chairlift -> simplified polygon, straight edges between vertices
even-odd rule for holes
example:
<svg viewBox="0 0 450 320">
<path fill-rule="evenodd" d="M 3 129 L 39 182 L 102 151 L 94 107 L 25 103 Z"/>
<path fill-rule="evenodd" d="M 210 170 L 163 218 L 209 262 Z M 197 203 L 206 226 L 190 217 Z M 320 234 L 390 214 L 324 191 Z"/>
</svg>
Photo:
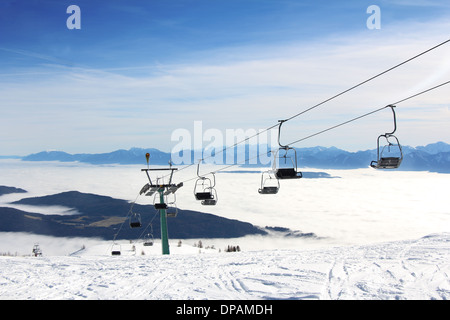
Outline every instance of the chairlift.
<svg viewBox="0 0 450 320">
<path fill-rule="evenodd" d="M 209 206 L 218 204 L 217 203 L 218 199 L 216 190 L 214 188 L 210 187 L 207 192 L 211 193 L 210 194 L 210 198 L 209 199 L 205 199 L 201 201 L 201 204 L 204 205 Z"/>
<path fill-rule="evenodd" d="M 166 211 L 167 217 L 177 217 L 178 211 L 178 207 L 177 209 L 176 205 L 172 205 L 171 207 L 170 205 Z"/>
<path fill-rule="evenodd" d="M 302 178 L 302 172 L 298 171 L 297 164 L 297 154 L 296 149 L 288 146 L 281 145 L 280 141 L 281 125 L 287 120 L 279 120 L 280 124 L 279 123 L 278 139 L 279 149 L 274 153 L 273 171 L 277 179 L 295 179 Z"/>
<path fill-rule="evenodd" d="M 167 217 L 176 217 L 178 212 L 178 209 L 176 205 L 176 196 L 177 195 L 173 194 L 173 199 L 172 201 L 168 200 L 168 196 L 166 202 L 167 203 L 167 207 L 166 211 Z"/>
<path fill-rule="evenodd" d="M 275 152 L 274 161 L 274 169 L 275 175 L 277 179 L 297 179 L 302 178 L 302 172 L 297 171 L 297 154 L 295 148 L 284 146 L 280 148 Z M 282 155 L 283 151 L 285 153 Z"/>
<path fill-rule="evenodd" d="M 166 210 L 168 206 L 167 205 L 165 202 L 160 203 L 156 201 L 161 198 L 160 197 L 159 194 L 155 194 L 153 201 L 153 203 L 155 210 Z"/>
<path fill-rule="evenodd" d="M 175 203 L 176 201 L 175 194 L 173 194 L 174 200 L 172 201 L 168 201 L 168 196 L 165 197 L 165 202 L 161 203 L 157 203 L 156 200 L 156 195 L 155 195 L 153 204 L 155 209 L 158 210 L 166 210 L 166 213 L 167 217 L 176 217 L 177 215 L 178 210 Z"/>
<path fill-rule="evenodd" d="M 260 194 L 277 194 L 279 190 L 280 186 L 279 179 L 273 176 L 272 177 L 273 173 L 270 169 L 269 171 L 263 172 L 261 176 L 261 188 L 257 189 Z M 276 184 L 273 182 L 276 181 Z"/>
<path fill-rule="evenodd" d="M 201 205 L 216 205 L 218 200 L 217 193 L 215 189 L 215 176 L 213 172 L 212 174 L 213 180 L 207 177 L 201 176 L 199 174 L 199 168 L 201 160 L 200 160 L 197 167 L 197 174 L 198 178 L 195 184 L 194 191 L 195 199 L 201 201 Z"/>
<path fill-rule="evenodd" d="M 373 160 L 370 164 L 371 167 L 377 169 L 395 169 L 399 167 L 403 159 L 402 147 L 401 146 L 398 139 L 394 134 L 396 130 L 396 116 L 394 108 L 396 106 L 389 105 L 393 113 L 394 123 L 394 130 L 390 133 L 386 133 L 379 136 L 377 140 L 377 160 Z M 380 148 L 380 141 L 383 137 L 386 141 L 386 144 Z M 394 138 L 394 142 L 390 141 Z"/>
<path fill-rule="evenodd" d="M 131 228 L 138 228 L 142 226 L 140 214 L 136 213 L 132 213 L 129 220 L 129 224 Z"/>
<path fill-rule="evenodd" d="M 111 255 L 116 256 L 121 255 L 121 248 L 120 244 L 118 244 L 114 243 L 111 250 Z"/>
<path fill-rule="evenodd" d="M 155 209 L 158 210 L 166 210 L 168 207 L 166 203 L 155 203 L 154 206 Z"/>
<path fill-rule="evenodd" d="M 37 243 L 35 244 L 34 244 L 32 252 L 35 257 L 42 256 L 42 251 L 38 243 Z"/>
<path fill-rule="evenodd" d="M 143 246 L 153 246 L 154 241 L 153 234 L 151 233 L 149 233 L 145 236 Z"/>
</svg>

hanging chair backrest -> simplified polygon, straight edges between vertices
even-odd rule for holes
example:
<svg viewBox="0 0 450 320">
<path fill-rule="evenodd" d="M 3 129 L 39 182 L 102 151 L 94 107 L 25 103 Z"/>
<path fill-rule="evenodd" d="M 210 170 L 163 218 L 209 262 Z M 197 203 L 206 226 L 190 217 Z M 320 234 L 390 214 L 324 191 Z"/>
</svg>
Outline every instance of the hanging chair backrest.
<svg viewBox="0 0 450 320">
<path fill-rule="evenodd" d="M 195 196 L 197 200 L 204 200 L 213 199 L 213 194 L 209 191 L 205 192 L 199 192 L 195 193 Z"/>
</svg>

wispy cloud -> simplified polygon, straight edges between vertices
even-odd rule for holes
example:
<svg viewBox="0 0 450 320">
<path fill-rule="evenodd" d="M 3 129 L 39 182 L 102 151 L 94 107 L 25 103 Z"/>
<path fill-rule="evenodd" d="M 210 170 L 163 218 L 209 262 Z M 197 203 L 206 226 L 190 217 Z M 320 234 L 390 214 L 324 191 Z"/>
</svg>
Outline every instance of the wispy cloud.
<svg viewBox="0 0 450 320">
<path fill-rule="evenodd" d="M 11 70 L 0 76 L 0 103 L 2 107 L 1 132 L 1 144 L 9 153 L 24 154 L 45 149 L 58 149 L 70 152 L 99 152 L 135 146 L 157 147 L 168 151 L 171 147 L 170 134 L 177 128 L 191 129 L 194 121 L 202 120 L 205 128 L 229 129 L 246 128 L 264 129 L 276 123 L 278 119 L 289 117 L 442 41 L 449 35 L 441 30 L 450 30 L 448 21 L 435 21 L 427 24 L 417 23 L 384 25 L 379 32 L 365 29 L 345 35 L 273 45 L 261 43 L 205 49 L 191 54 L 192 59 L 138 66 L 132 63 L 115 68 L 72 66 L 56 58 L 26 50 L 8 49 L 3 50 L 38 59 L 43 62 L 30 69 L 20 70 L 15 74 Z M 449 60 L 450 49 L 446 46 L 398 70 L 293 121 L 286 129 L 286 141 L 291 141 L 398 100 L 425 88 L 450 79 Z M 400 129 L 406 138 L 406 143 L 416 145 L 441 140 L 450 140 L 447 128 L 442 122 L 442 107 L 450 102 L 442 89 L 398 107 Z M 325 135 L 312 140 L 311 144 L 333 145 L 350 149 L 368 149 L 373 135 L 380 134 L 391 115 L 379 115 L 348 128 L 342 128 L 333 135 Z M 428 126 L 417 127 L 415 122 L 401 123 L 401 118 L 418 119 L 425 112 L 424 103 L 426 107 L 427 118 L 440 117 L 441 123 L 430 132 Z M 364 131 L 354 135 L 355 129 Z"/>
<path fill-rule="evenodd" d="M 22 49 L 16 49 L 10 48 L 0 47 L 0 50 L 6 52 L 11 53 L 16 55 L 20 55 L 32 58 L 49 63 L 68 66 L 73 66 L 73 64 L 69 62 L 49 55 Z"/>
</svg>

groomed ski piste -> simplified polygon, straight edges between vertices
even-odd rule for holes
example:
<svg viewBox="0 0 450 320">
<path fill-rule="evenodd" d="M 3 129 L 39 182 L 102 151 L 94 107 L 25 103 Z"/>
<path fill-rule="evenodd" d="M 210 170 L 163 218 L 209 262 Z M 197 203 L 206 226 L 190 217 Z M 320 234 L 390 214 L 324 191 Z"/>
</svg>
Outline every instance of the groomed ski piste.
<svg viewBox="0 0 450 320">
<path fill-rule="evenodd" d="M 226 252 L 222 250 L 201 248 L 184 243 L 180 246 L 170 241 L 170 255 L 161 255 L 161 246 L 157 240 L 153 246 L 145 246 L 141 243 L 120 242 L 121 256 L 111 256 L 111 241 L 83 248 L 66 256 L 0 256 L 0 299 L 25 299 L 50 300 L 54 299 L 155 300 L 246 300 L 297 299 L 330 300 L 450 300 L 450 233 L 429 234 L 417 239 L 362 245 L 343 246 L 312 249 L 259 250 L 255 251 Z"/>
</svg>

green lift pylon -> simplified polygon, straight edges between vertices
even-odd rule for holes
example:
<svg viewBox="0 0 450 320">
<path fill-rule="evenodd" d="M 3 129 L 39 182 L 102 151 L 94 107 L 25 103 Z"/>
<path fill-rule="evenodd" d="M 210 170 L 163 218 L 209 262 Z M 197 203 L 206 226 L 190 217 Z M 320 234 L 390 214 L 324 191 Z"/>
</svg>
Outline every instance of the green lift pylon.
<svg viewBox="0 0 450 320">
<path fill-rule="evenodd" d="M 163 168 L 149 169 L 149 158 L 150 156 L 148 152 L 146 155 L 147 163 L 147 169 L 141 169 L 141 171 L 145 171 L 149 181 L 141 190 L 140 194 L 145 193 L 146 196 L 151 196 L 158 192 L 159 194 L 160 202 L 155 204 L 155 209 L 159 210 L 160 216 L 161 233 L 162 251 L 162 255 L 169 255 L 170 253 L 168 237 L 167 214 L 167 205 L 164 198 L 165 196 L 176 192 L 179 188 L 183 186 L 183 183 L 176 184 L 172 184 L 172 180 L 173 172 L 179 169 L 173 168 L 170 164 L 170 168 Z M 170 169 L 170 176 L 168 184 L 160 183 L 153 183 L 150 176 L 149 171 L 166 171 Z"/>
<path fill-rule="evenodd" d="M 170 253 L 168 238 L 167 216 L 167 212 L 166 209 L 159 209 L 160 215 L 161 236 L 162 248 L 162 252 L 163 256 L 165 254 L 169 255 Z M 160 203 L 164 205 L 165 205 L 164 200 L 164 188 L 160 188 L 158 191 L 160 195 Z"/>
</svg>

